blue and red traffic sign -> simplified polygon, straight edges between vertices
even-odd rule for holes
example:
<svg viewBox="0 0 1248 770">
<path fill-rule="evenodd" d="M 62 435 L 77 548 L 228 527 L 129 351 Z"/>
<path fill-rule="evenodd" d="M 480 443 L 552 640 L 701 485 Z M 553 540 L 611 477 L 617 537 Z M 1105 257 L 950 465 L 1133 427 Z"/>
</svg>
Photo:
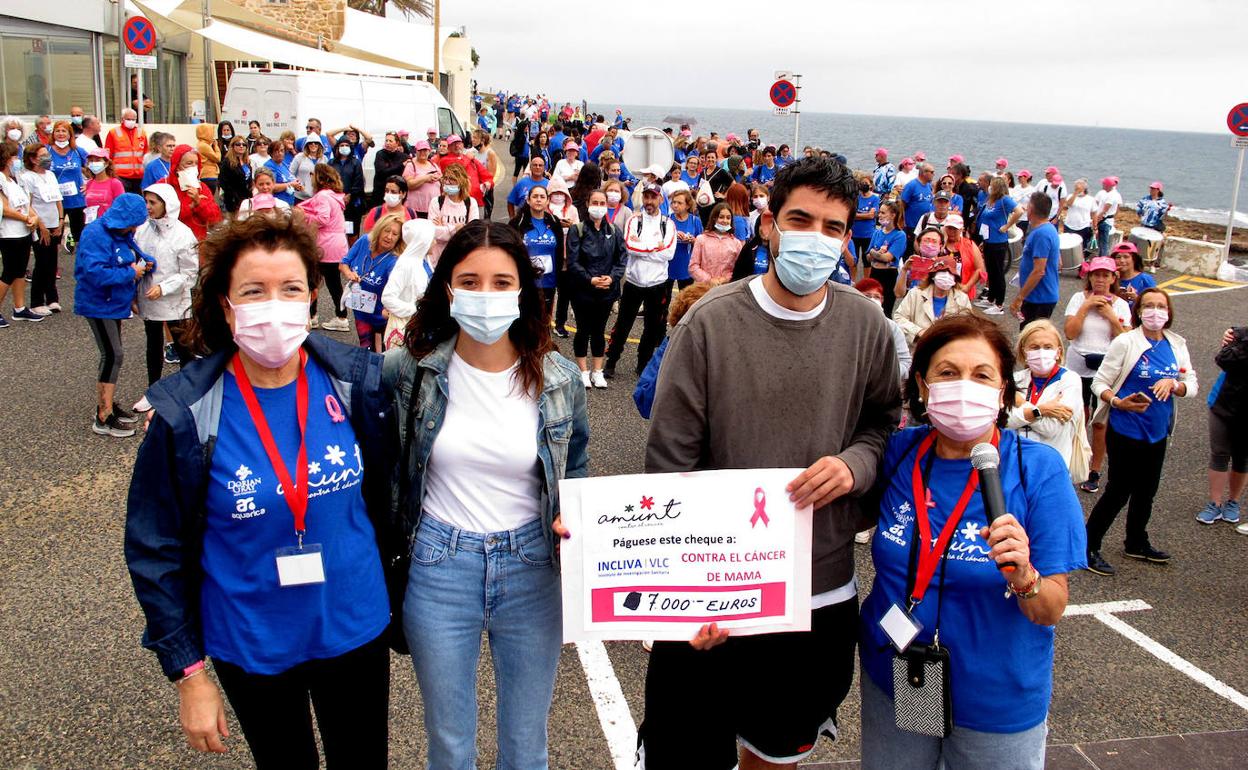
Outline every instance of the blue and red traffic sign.
<svg viewBox="0 0 1248 770">
<path fill-rule="evenodd" d="M 1230 130 L 1235 136 L 1248 136 L 1248 103 L 1241 103 L 1232 108 L 1228 114 L 1227 123 Z"/>
<path fill-rule="evenodd" d="M 123 37 L 127 50 L 136 55 L 148 55 L 153 51 L 156 45 L 156 32 L 152 23 L 147 18 L 140 16 L 135 16 L 128 19 L 123 29 Z"/>
<path fill-rule="evenodd" d="M 771 100 L 776 107 L 786 108 L 794 104 L 796 100 L 796 88 L 793 83 L 787 80 L 777 80 L 772 86 L 769 93 Z"/>
</svg>

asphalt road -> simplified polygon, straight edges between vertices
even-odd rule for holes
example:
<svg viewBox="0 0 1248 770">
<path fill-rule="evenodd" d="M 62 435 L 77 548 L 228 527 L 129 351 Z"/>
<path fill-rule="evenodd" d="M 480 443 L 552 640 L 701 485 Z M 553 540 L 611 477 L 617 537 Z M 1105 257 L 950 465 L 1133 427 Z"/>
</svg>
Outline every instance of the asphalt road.
<svg viewBox="0 0 1248 770">
<path fill-rule="evenodd" d="M 20 323 L 0 332 L 0 358 L 8 412 L 0 427 L 0 597 L 0 768 L 241 768 L 251 766 L 242 735 L 233 735 L 227 756 L 199 757 L 185 748 L 178 725 L 176 695 L 150 654 L 138 645 L 143 622 L 125 570 L 121 549 L 125 496 L 139 439 L 107 439 L 90 433 L 97 353 L 85 323 L 67 312 L 36 325 Z M 1107 538 L 1106 556 L 1120 568 L 1116 578 L 1079 573 L 1071 578 L 1071 604 L 1140 599 L 1152 608 L 1116 616 L 1238 693 L 1248 693 L 1248 618 L 1242 572 L 1248 541 L 1226 524 L 1202 527 L 1192 517 L 1205 498 L 1206 438 L 1204 397 L 1179 401 L 1179 427 L 1170 447 L 1151 529 L 1154 542 L 1176 557 L 1168 567 L 1138 563 L 1121 557 L 1121 520 Z M 1052 745 L 1248 728 L 1248 711 L 1185 675 L 1094 617 L 1070 617 L 1059 625 L 1050 739 Z M 551 720 L 551 765 L 562 768 L 610 768 L 611 756 L 575 649 L 564 648 Z M 609 390 L 590 393 L 591 473 L 598 475 L 640 472 L 646 429 L 631 401 L 635 347 L 630 346 Z M 1175 330 L 1189 341 L 1203 392 L 1216 374 L 1212 360 L 1222 329 L 1245 322 L 1245 290 L 1177 297 Z M 421 702 L 408 661 L 395 657 L 391 707 L 392 765 L 398 768 L 424 767 Z M 617 643 L 606 647 L 633 719 L 640 721 L 646 655 L 637 643 Z M 125 361 L 117 396 L 126 404 L 138 399 L 144 385 L 141 324 L 124 324 Z M 857 695 L 852 693 L 842 710 L 842 741 L 821 743 L 811 762 L 856 759 L 858 751 Z M 494 756 L 492 673 L 486 655 L 481 670 L 480 766 L 490 767 Z M 63 256 L 62 304 L 72 309 L 72 259 Z M 857 554 L 864 593 L 872 575 L 865 547 Z M 1075 278 L 1062 279 L 1067 296 L 1077 288 Z M 1177 766 L 1214 767 L 1196 758 Z"/>
</svg>

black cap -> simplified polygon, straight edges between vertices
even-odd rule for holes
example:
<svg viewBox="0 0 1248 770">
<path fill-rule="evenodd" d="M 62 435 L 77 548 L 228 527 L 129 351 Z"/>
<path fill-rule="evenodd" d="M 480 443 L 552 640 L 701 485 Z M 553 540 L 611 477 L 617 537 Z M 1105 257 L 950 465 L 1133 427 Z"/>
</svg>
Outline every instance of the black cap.
<svg viewBox="0 0 1248 770">
<path fill-rule="evenodd" d="M 952 201 L 952 196 L 948 191 L 942 190 L 934 194 L 934 200 Z"/>
</svg>

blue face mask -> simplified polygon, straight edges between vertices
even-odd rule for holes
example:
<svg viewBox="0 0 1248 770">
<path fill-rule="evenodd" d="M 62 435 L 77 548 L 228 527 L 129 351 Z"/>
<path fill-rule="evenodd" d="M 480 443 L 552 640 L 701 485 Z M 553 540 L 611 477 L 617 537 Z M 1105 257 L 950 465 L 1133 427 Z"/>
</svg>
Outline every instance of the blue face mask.
<svg viewBox="0 0 1248 770">
<path fill-rule="evenodd" d="M 520 317 L 519 304 L 520 290 L 484 292 L 453 288 L 450 315 L 469 336 L 483 345 L 492 345 L 504 336 L 512 325 Z"/>
<path fill-rule="evenodd" d="M 785 288 L 796 295 L 803 296 L 813 293 L 826 284 L 842 259 L 843 240 L 830 237 L 815 231 L 779 231 L 780 235 L 779 249 L 774 258 L 778 279 Z"/>
</svg>

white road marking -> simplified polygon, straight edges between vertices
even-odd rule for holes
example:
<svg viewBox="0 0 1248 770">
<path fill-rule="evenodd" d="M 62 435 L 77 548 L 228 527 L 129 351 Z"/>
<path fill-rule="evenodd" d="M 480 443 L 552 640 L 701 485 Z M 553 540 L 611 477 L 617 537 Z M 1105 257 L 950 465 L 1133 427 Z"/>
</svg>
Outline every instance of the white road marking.
<svg viewBox="0 0 1248 770">
<path fill-rule="evenodd" d="M 1081 605 L 1068 605 L 1063 616 L 1091 616 L 1136 644 L 1163 662 L 1210 690 L 1217 695 L 1248 711 L 1248 697 L 1185 659 L 1111 613 L 1149 610 L 1151 606 L 1141 600 L 1125 600 Z"/>
<path fill-rule="evenodd" d="M 603 643 L 592 641 L 576 643 L 576 647 L 596 709 L 601 727 L 606 738 L 615 770 L 633 770 L 635 763 L 637 728 Z"/>
</svg>

